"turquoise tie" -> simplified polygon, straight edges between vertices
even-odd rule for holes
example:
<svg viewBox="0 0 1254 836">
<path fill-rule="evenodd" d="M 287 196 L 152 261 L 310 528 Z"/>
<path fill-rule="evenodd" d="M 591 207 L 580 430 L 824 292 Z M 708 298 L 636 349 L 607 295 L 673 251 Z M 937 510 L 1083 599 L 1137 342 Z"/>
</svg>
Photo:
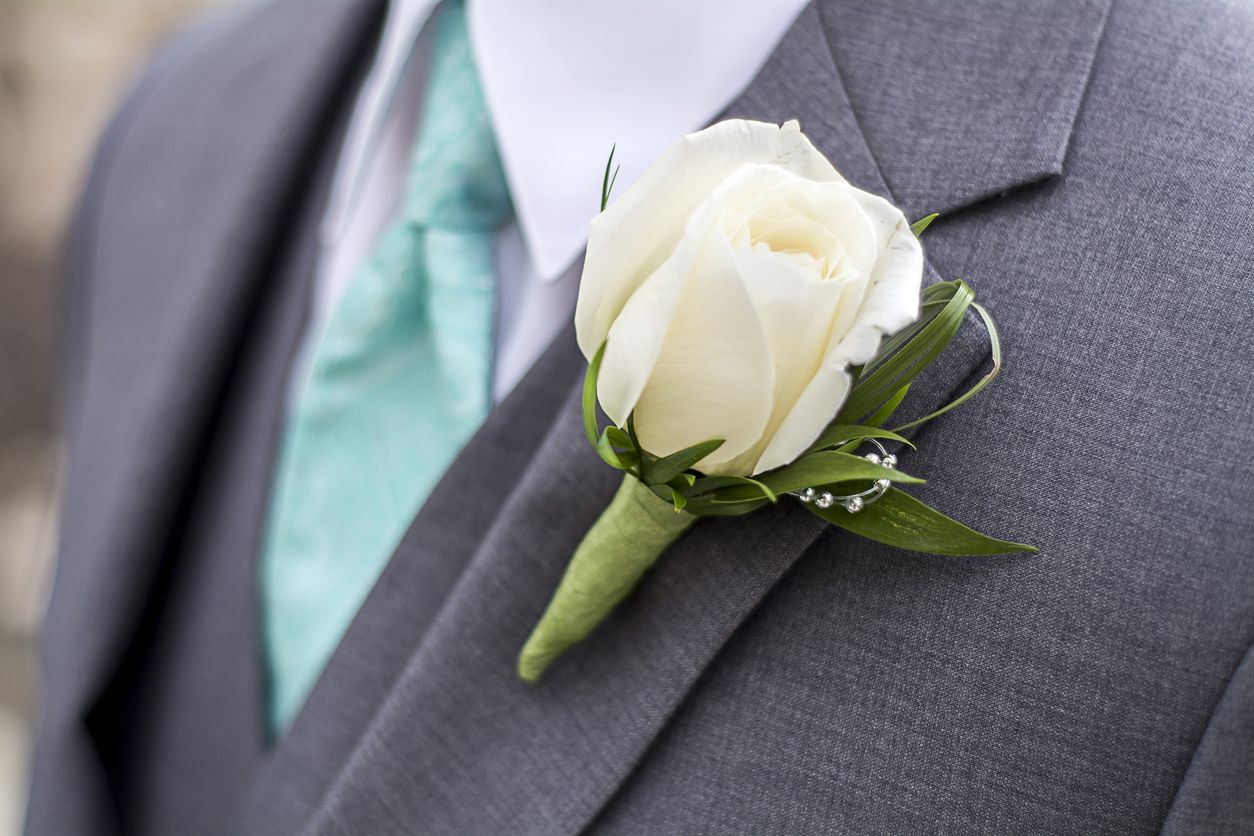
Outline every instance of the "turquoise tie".
<svg viewBox="0 0 1254 836">
<path fill-rule="evenodd" d="M 309 374 L 287 420 L 279 457 L 261 566 L 264 631 L 269 672 L 269 721 L 274 734 L 287 727 L 413 517 L 458 450 L 481 423 L 490 408 L 495 297 L 493 233 L 511 214 L 509 197 L 473 61 L 462 2 L 448 2 L 439 16 L 422 122 L 408 181 L 402 218 L 382 236 L 370 258 L 337 304 L 313 353 Z"/>
</svg>

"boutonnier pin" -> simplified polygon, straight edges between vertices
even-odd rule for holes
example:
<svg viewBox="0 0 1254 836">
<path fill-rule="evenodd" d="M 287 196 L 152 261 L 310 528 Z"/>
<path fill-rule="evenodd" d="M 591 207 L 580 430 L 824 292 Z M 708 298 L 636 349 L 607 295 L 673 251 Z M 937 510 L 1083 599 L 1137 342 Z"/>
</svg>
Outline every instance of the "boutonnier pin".
<svg viewBox="0 0 1254 836">
<path fill-rule="evenodd" d="M 522 679 L 535 682 L 559 655 L 589 634 L 636 585 L 667 547 L 700 518 L 748 514 L 790 497 L 831 524 L 896 547 L 940 555 L 984 555 L 1035 549 L 982 535 L 932 509 L 895 486 L 923 481 L 903 473 L 886 444 L 912 446 L 899 432 L 942 414 L 979 392 L 999 370 L 1000 354 L 994 323 L 963 281 L 939 282 L 921 290 L 924 263 L 918 236 L 935 215 L 910 225 L 899 208 L 846 182 L 792 121 L 782 126 L 731 119 L 680 140 L 623 196 L 610 205 L 612 154 L 602 186 L 602 213 L 592 222 L 576 313 L 577 342 L 589 362 L 582 403 L 586 436 L 605 463 L 625 473 L 617 494 L 580 543 L 547 609 L 521 651 L 518 668 Z M 902 427 L 884 428 L 918 374 L 936 359 L 957 333 L 969 307 L 982 317 L 992 344 L 993 370 L 955 401 Z M 597 402 L 614 425 L 598 430 Z"/>
</svg>

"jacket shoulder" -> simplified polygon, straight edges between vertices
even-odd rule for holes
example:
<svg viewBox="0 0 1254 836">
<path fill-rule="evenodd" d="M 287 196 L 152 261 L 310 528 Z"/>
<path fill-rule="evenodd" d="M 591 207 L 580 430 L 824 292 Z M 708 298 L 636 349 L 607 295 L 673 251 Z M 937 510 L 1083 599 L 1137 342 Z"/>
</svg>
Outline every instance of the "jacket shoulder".
<svg viewBox="0 0 1254 836">
<path fill-rule="evenodd" d="M 68 229 L 63 275 L 65 407 L 72 424 L 93 332 L 105 329 L 110 296 L 141 294 L 139 273 L 152 273 L 144 259 L 146 242 L 172 238 L 212 238 L 204 223 L 229 224 L 231 219 L 211 215 L 232 185 L 266 178 L 265 164 L 300 146 L 292 141 L 300 131 L 294 123 L 308 107 L 339 100 L 346 58 L 351 61 L 378 22 L 381 0 L 277 0 L 247 3 L 206 17 L 165 44 L 132 86 L 101 135 Z M 149 281 L 169 281 L 180 276 L 176 271 Z"/>
</svg>

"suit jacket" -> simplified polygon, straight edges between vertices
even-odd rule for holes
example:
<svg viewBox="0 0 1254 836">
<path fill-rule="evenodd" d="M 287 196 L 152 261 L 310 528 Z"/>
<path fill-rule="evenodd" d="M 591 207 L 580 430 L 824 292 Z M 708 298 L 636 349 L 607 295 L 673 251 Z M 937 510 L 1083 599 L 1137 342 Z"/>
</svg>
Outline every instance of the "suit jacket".
<svg viewBox="0 0 1254 836">
<path fill-rule="evenodd" d="M 581 437 L 577 392 L 583 364 L 567 332 L 467 446 L 415 520 L 290 730 L 270 747 L 263 742 L 252 577 L 282 380 L 295 338 L 316 210 L 337 124 L 381 21 L 379 0 L 282 0 L 234 11 L 174 42 L 140 83 L 104 137 L 73 231 L 68 275 L 70 468 L 58 572 L 45 639 L 46 683 L 28 828 L 32 834 L 133 832 L 332 833 L 821 832 L 844 833 L 1254 833 L 1254 388 L 1254 235 L 1254 10 L 1241 2 L 814 0 L 728 114 L 779 122 L 793 117 L 852 182 L 893 199 L 911 218 L 941 212 L 925 239 L 929 278 L 966 278 L 1000 322 L 1007 369 L 989 392 L 925 428 L 902 466 L 930 480 L 917 495 L 986 531 L 1040 545 L 1039 556 L 938 559 L 852 538 L 787 502 L 746 517 L 695 525 L 606 624 L 531 687 L 515 678 L 514 658 L 578 542 L 618 482 Z M 972 326 L 912 393 L 920 410 L 938 405 L 986 368 L 988 348 Z"/>
</svg>

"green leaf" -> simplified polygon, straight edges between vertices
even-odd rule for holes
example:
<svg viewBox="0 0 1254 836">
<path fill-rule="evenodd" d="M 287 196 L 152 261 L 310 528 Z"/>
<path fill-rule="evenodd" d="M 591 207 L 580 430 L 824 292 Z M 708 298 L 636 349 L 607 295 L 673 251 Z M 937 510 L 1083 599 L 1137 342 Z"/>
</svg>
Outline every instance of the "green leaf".
<svg viewBox="0 0 1254 836">
<path fill-rule="evenodd" d="M 907 550 L 940 555 L 974 556 L 1038 551 L 1035 547 L 994 538 L 982 534 L 936 511 L 920 501 L 895 488 L 890 488 L 879 500 L 866 506 L 861 512 L 852 514 L 838 505 L 824 510 L 810 503 L 806 508 L 831 523 L 872 540 Z"/>
<path fill-rule="evenodd" d="M 671 486 L 671 496 L 674 506 L 675 511 L 678 512 L 683 511 L 687 503 L 687 499 L 682 492 Z"/>
<path fill-rule="evenodd" d="M 620 470 L 626 470 L 634 466 L 640 459 L 639 453 L 635 449 L 615 450 L 615 442 L 611 440 L 611 430 L 625 438 L 627 434 L 615 427 L 607 427 L 602 433 L 595 446 L 598 453 L 605 462 Z"/>
<path fill-rule="evenodd" d="M 689 493 L 690 497 L 702 495 L 727 487 L 744 485 L 755 481 L 746 477 L 721 475 L 702 477 L 696 479 Z"/>
<path fill-rule="evenodd" d="M 860 419 L 881 407 L 940 355 L 956 335 L 974 295 L 965 283 L 957 281 L 936 284 L 927 289 L 945 285 L 938 293 L 952 293 L 943 307 L 933 309 L 911 326 L 889 340 L 866 366 L 837 418 L 839 423 L 860 423 Z"/>
<path fill-rule="evenodd" d="M 635 444 L 629 434 L 621 428 L 611 426 L 606 428 L 605 433 L 610 443 L 616 448 L 622 450 L 636 450 Z"/>
<path fill-rule="evenodd" d="M 606 207 L 620 168 L 622 166 L 614 168 L 612 178 L 611 175 L 611 169 L 616 149 L 616 143 L 612 147 L 605 169 L 601 193 L 601 211 L 603 212 Z"/>
<path fill-rule="evenodd" d="M 778 502 L 778 496 L 770 487 L 753 478 L 737 476 L 714 476 L 697 479 L 687 492 L 689 496 L 704 496 L 708 494 L 715 494 L 712 498 L 719 502 L 717 492 L 723 489 L 735 487 L 742 487 L 749 488 L 756 492 L 750 499 L 765 499 L 772 503 Z"/>
<path fill-rule="evenodd" d="M 833 451 L 821 451 L 803 457 L 784 467 L 757 477 L 757 481 L 777 494 L 813 487 L 856 481 L 872 481 L 883 478 L 896 482 L 917 484 L 924 481 L 896 469 L 874 464 L 862 457 Z M 755 488 L 746 487 L 732 487 L 719 491 L 716 502 L 736 502 L 758 498 L 760 494 L 755 495 Z"/>
<path fill-rule="evenodd" d="M 960 396 L 944 406 L 920 418 L 897 427 L 898 431 L 920 425 L 944 414 L 968 401 L 988 385 L 999 374 L 1002 364 L 999 335 L 992 317 L 982 305 L 972 302 L 971 306 L 980 316 L 984 324 L 989 338 L 992 363 L 991 371 Z"/>
<path fill-rule="evenodd" d="M 616 183 L 617 177 L 621 169 L 621 166 L 615 166 L 614 171 L 606 191 L 606 203 L 608 203 L 608 199 L 612 194 L 613 189 Z"/>
<path fill-rule="evenodd" d="M 834 424 L 828 426 L 806 453 L 811 453 L 826 448 L 839 446 L 849 442 L 856 441 L 867 438 L 875 438 L 899 442 L 911 447 L 915 447 L 910 441 L 895 433 L 872 425 Z"/>
<path fill-rule="evenodd" d="M 864 426 L 880 428 L 885 420 L 892 414 L 908 394 L 910 383 L 899 390 L 873 414 L 866 419 Z M 860 439 L 837 448 L 839 452 L 853 453 L 861 444 Z M 913 448 L 914 444 L 900 436 L 893 440 L 898 440 Z"/>
<path fill-rule="evenodd" d="M 864 376 L 883 365 L 908 343 L 915 339 L 938 317 L 950 310 L 950 315 L 956 313 L 955 333 L 961 324 L 961 318 L 974 295 L 970 288 L 959 280 L 933 283 L 923 290 L 919 319 L 901 331 L 883 340 L 876 354 L 863 370 Z M 859 379 L 853 388 L 864 380 Z M 953 311 L 959 306 L 961 310 Z"/>
<path fill-rule="evenodd" d="M 667 483 L 676 476 L 692 467 L 723 444 L 722 439 L 703 442 L 689 447 L 652 462 L 646 462 L 644 469 L 643 478 L 646 484 L 653 485 Z"/>
<path fill-rule="evenodd" d="M 760 499 L 756 502 L 747 502 L 735 504 L 718 505 L 705 498 L 695 498 L 687 491 L 680 491 L 684 494 L 687 503 L 684 510 L 695 516 L 736 516 L 751 512 L 769 503 L 764 499 Z M 659 484 L 647 486 L 663 502 L 673 503 L 674 499 L 672 491 L 676 488 L 671 484 Z"/>
<path fill-rule="evenodd" d="M 714 517 L 737 516 L 750 513 L 768 505 L 769 501 L 762 498 L 752 501 L 729 503 L 723 503 L 710 499 L 694 499 L 690 498 L 685 510 L 690 514 L 697 516 L 709 516 Z"/>
<path fill-rule="evenodd" d="M 585 434 L 590 444 L 595 448 L 598 444 L 598 436 L 596 411 L 597 401 L 597 379 L 607 343 L 603 342 L 585 373 L 582 394 L 582 415 Z"/>
<path fill-rule="evenodd" d="M 881 427 L 906 397 L 911 384 L 906 384 L 892 396 L 873 414 L 864 422 L 867 426 Z M 914 445 L 904 439 L 901 440 L 913 447 Z"/>
<path fill-rule="evenodd" d="M 628 415 L 626 427 L 628 433 L 631 438 L 633 445 L 635 449 L 643 451 L 636 432 L 634 421 L 634 411 Z"/>
<path fill-rule="evenodd" d="M 918 238 L 938 216 L 938 213 L 932 213 L 912 224 L 911 229 L 912 233 Z"/>
<path fill-rule="evenodd" d="M 687 472 L 678 474 L 675 478 L 668 481 L 671 486 L 681 490 L 687 491 L 695 484 L 697 477 Z"/>
</svg>

